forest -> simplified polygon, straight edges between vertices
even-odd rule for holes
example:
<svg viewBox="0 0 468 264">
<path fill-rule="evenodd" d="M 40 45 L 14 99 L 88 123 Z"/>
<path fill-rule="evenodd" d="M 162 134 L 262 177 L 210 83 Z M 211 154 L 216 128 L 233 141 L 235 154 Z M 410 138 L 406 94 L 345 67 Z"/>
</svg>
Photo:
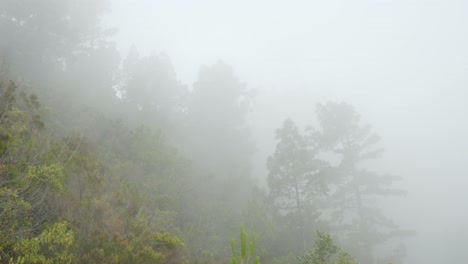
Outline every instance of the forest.
<svg viewBox="0 0 468 264">
<path fill-rule="evenodd" d="M 353 105 L 347 102 L 327 100 L 310 106 L 311 119 L 304 125 L 290 117 L 270 133 L 276 140 L 272 151 L 262 165 L 267 172 L 265 176 L 254 174 L 254 158 L 257 148 L 248 119 L 256 102 L 254 93 L 228 62 L 221 60 L 200 67 L 194 85 L 181 82 L 169 56 L 164 53 L 140 55 L 135 45 L 123 56 L 112 39 L 116 31 L 102 26 L 101 18 L 111 7 L 105 0 L 74 1 L 70 0 L 0 0 L 0 263 L 18 264 L 37 263 L 181 263 L 204 264 L 216 263 L 319 264 L 402 264 L 405 257 L 404 239 L 415 235 L 413 231 L 398 225 L 380 207 L 380 200 L 404 196 L 408 192 L 398 184 L 402 177 L 374 170 L 366 165 L 371 161 L 385 158 L 379 135 Z"/>
</svg>

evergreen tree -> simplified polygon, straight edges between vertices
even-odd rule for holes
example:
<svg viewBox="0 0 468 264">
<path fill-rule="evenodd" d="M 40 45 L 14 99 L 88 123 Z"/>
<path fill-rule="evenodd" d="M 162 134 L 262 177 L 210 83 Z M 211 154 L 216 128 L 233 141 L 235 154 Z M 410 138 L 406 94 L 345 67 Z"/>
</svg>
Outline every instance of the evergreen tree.
<svg viewBox="0 0 468 264">
<path fill-rule="evenodd" d="M 400 178 L 389 175 L 383 175 L 367 170 L 361 166 L 363 161 L 378 158 L 383 151 L 376 146 L 380 138 L 372 131 L 370 126 L 362 124 L 359 116 L 351 105 L 344 103 L 327 102 L 329 103 L 317 105 L 317 114 L 321 130 L 318 140 L 326 150 L 338 159 L 338 163 L 333 169 L 334 178 L 328 200 L 330 204 L 330 218 L 327 219 L 335 232 L 339 233 L 344 240 L 345 247 L 353 253 L 360 263 L 374 263 L 373 249 L 377 246 L 384 243 L 393 237 L 405 234 L 391 220 L 386 217 L 378 207 L 377 198 L 385 196 L 400 195 L 405 192 L 391 185 Z"/>
<path fill-rule="evenodd" d="M 236 78 L 231 67 L 223 62 L 219 62 L 212 66 L 204 67 L 200 70 L 198 80 L 195 82 L 188 106 L 189 130 L 191 155 L 196 162 L 219 178 L 227 181 L 231 187 L 230 181 L 250 179 L 251 167 L 251 160 L 253 152 L 253 144 L 250 137 L 250 133 L 246 121 L 247 114 L 250 109 L 251 98 L 245 85 Z"/>
<path fill-rule="evenodd" d="M 317 105 L 317 114 L 319 125 L 317 129 L 311 129 L 306 133 L 301 133 L 291 120 L 286 120 L 282 128 L 277 131 L 278 143 L 275 152 L 268 160 L 270 196 L 280 217 L 287 222 L 296 235 L 291 241 L 300 240 L 306 249 L 306 242 L 313 237 L 309 230 L 326 228 L 343 240 L 344 247 L 355 255 L 359 263 L 374 263 L 373 250 L 376 246 L 384 244 L 393 238 L 410 234 L 406 231 L 402 231 L 377 208 L 377 198 L 389 195 L 400 195 L 405 192 L 392 186 L 398 177 L 383 175 L 362 168 L 362 161 L 379 157 L 383 150 L 376 147 L 379 138 L 368 125 L 362 125 L 359 116 L 349 104 L 328 102 L 330 103 Z"/>
<path fill-rule="evenodd" d="M 133 119 L 148 126 L 163 129 L 167 134 L 171 134 L 179 125 L 184 111 L 186 107 L 184 100 L 188 92 L 184 86 L 178 81 L 170 59 L 166 54 L 152 55 L 140 58 L 135 47 L 132 47 L 127 58 L 124 60 L 119 89 L 128 108 L 127 116 L 129 120 Z"/>
<path fill-rule="evenodd" d="M 276 136 L 279 141 L 273 154 L 268 160 L 267 164 L 269 172 L 268 177 L 268 183 L 270 190 L 270 196 L 278 215 L 287 221 L 291 231 L 300 240 L 303 251 L 307 250 L 307 244 L 311 237 L 310 229 L 316 224 L 319 215 L 318 208 L 318 202 L 325 192 L 326 188 L 323 170 L 327 164 L 316 157 L 317 150 L 310 147 L 310 143 L 306 136 L 302 135 L 292 120 L 288 119 L 283 123 L 283 127 L 277 130 Z"/>
</svg>

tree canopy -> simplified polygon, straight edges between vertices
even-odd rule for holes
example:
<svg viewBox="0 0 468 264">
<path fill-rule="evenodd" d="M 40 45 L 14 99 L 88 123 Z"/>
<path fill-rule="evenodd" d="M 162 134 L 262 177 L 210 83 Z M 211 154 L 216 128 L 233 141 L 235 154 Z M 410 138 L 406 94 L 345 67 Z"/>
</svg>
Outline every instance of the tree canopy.
<svg viewBox="0 0 468 264">
<path fill-rule="evenodd" d="M 134 46 L 123 60 L 109 36 L 114 32 L 102 27 L 100 20 L 109 7 L 108 1 L 78 1 L 66 0 L 22 1 L 0 0 L 0 120 L 0 263 L 204 263 L 259 263 L 260 256 L 263 263 L 323 263 L 352 264 L 357 263 L 370 264 L 376 262 L 375 246 L 406 234 L 378 208 L 378 197 L 405 193 L 393 185 L 398 177 L 373 172 L 365 168 L 363 161 L 380 157 L 379 138 L 349 104 L 332 102 L 318 105 L 315 112 L 318 123 L 304 130 L 288 118 L 276 132 L 276 148 L 262 165 L 267 167 L 269 175 L 256 175 L 252 167 L 256 149 L 248 119 L 254 101 L 252 89 L 239 79 L 231 65 L 221 61 L 202 67 L 193 86 L 181 83 L 168 55 L 164 53 L 140 56 Z M 238 227 L 242 225 L 239 248 L 230 240 L 238 235 Z M 267 186 L 258 185 L 259 179 L 267 176 Z M 249 241 L 245 230 L 258 234 Z M 391 255 L 390 259 L 395 262 L 399 259 Z"/>
</svg>

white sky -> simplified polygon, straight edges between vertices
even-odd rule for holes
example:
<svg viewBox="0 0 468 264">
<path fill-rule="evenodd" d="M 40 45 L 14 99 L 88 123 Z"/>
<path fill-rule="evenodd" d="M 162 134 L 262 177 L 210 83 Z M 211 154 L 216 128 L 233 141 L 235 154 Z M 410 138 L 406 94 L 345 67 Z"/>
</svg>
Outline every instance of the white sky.
<svg viewBox="0 0 468 264">
<path fill-rule="evenodd" d="M 403 177 L 409 196 L 393 204 L 392 212 L 398 215 L 398 221 L 418 232 L 418 236 L 408 242 L 408 257 L 405 263 L 468 263 L 468 254 L 464 251 L 468 243 L 468 164 L 468 104 L 468 1 L 434 0 L 343 0 L 313 1 L 237 0 L 233 1 L 209 0 L 192 1 L 186 0 L 157 1 L 153 0 L 113 0 L 112 12 L 104 22 L 119 29 L 116 39 L 119 48 L 124 54 L 133 43 L 142 54 L 164 52 L 170 56 L 181 82 L 191 85 L 195 80 L 201 65 L 215 63 L 219 58 L 232 65 L 239 78 L 257 91 L 257 103 L 254 116 L 266 122 L 253 124 L 261 158 L 271 152 L 273 131 L 288 116 L 303 122 L 311 118 L 315 102 L 328 99 L 343 100 L 352 103 L 373 126 L 382 137 L 386 153 L 379 167 Z"/>
</svg>

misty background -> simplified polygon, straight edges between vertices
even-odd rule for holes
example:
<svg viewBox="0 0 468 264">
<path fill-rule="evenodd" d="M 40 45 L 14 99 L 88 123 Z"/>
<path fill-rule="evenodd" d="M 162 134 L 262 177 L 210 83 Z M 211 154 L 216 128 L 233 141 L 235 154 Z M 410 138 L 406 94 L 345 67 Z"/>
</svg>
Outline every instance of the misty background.
<svg viewBox="0 0 468 264">
<path fill-rule="evenodd" d="M 259 237 L 255 254 L 265 263 L 311 263 L 324 238 L 334 252 L 324 252 L 332 258 L 347 255 L 346 263 L 379 263 L 468 263 L 465 247 L 468 243 L 468 174 L 467 73 L 468 61 L 467 1 L 369 1 L 259 1 L 41 0 L 0 0 L 0 260 L 16 263 L 221 263 L 236 255 L 228 241 L 237 236 L 240 224 Z"/>
<path fill-rule="evenodd" d="M 403 227 L 416 231 L 417 235 L 406 240 L 407 252 L 406 263 L 467 263 L 468 257 L 464 252 L 468 239 L 467 167 L 468 145 L 467 103 L 468 93 L 468 22 L 466 1 L 424 1 L 420 0 L 404 1 L 264 1 L 218 1 L 210 0 L 188 1 L 112 0 L 110 13 L 105 16 L 103 22 L 106 26 L 118 28 L 114 39 L 123 57 L 133 44 L 142 55 L 162 52 L 170 57 L 178 78 L 183 83 L 191 86 L 196 79 L 199 67 L 221 60 L 231 65 L 239 78 L 255 91 L 253 110 L 249 118 L 257 148 L 254 175 L 266 175 L 265 159 L 274 150 L 274 130 L 279 127 L 285 118 L 292 117 L 299 125 L 312 124 L 315 103 L 330 100 L 343 101 L 353 104 L 362 116 L 382 138 L 380 145 L 386 149 L 383 158 L 370 164 L 375 169 L 401 176 L 403 180 L 400 184 L 408 191 L 406 197 L 389 199 L 384 210 Z"/>
</svg>

